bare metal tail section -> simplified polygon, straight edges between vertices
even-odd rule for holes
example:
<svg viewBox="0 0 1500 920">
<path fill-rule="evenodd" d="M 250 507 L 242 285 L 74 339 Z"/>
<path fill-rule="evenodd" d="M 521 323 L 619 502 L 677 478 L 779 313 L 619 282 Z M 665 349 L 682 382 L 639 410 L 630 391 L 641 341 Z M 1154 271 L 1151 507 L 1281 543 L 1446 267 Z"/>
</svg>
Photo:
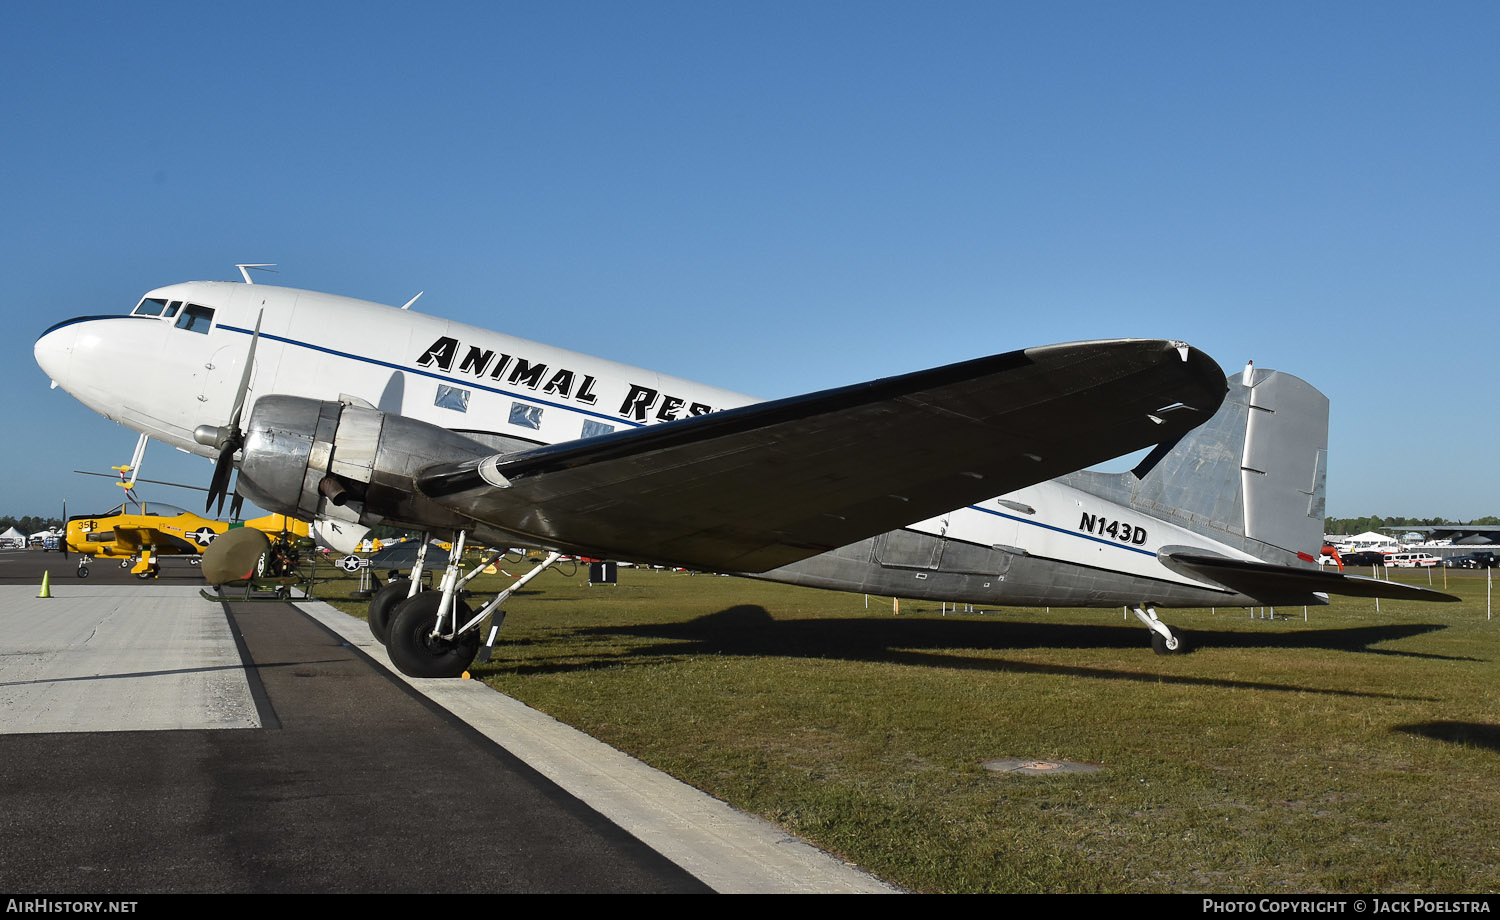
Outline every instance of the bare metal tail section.
<svg viewBox="0 0 1500 920">
<path fill-rule="evenodd" d="M 1250 367 L 1230 379 L 1225 401 L 1212 419 L 1171 445 L 1159 447 L 1131 472 L 1115 474 L 1084 471 L 1061 477 L 1066 484 L 1172 522 L 1248 553 L 1259 561 L 1236 559 L 1187 547 L 1161 547 L 1157 555 L 1162 564 L 1177 573 L 1216 584 L 1266 604 L 1324 603 L 1328 594 L 1456 602 L 1456 597 L 1424 588 L 1319 570 L 1314 559 L 1323 542 L 1329 401 L 1320 391 L 1293 375 Z"/>
<path fill-rule="evenodd" d="M 1323 541 L 1329 401 L 1319 390 L 1292 374 L 1251 368 L 1229 378 L 1226 399 L 1214 417 L 1173 444 L 1159 448 L 1131 472 L 1114 474 L 1085 471 L 1062 477 L 1066 484 L 1137 509 L 1277 563 L 1311 562 Z"/>
</svg>

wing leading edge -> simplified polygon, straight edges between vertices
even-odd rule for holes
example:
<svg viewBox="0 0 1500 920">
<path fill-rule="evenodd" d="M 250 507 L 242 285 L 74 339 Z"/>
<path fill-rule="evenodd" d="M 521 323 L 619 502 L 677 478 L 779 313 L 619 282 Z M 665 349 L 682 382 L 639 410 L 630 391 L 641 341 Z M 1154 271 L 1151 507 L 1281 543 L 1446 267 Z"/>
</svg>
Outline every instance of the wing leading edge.
<svg viewBox="0 0 1500 920">
<path fill-rule="evenodd" d="M 725 571 L 760 572 L 1174 438 L 1213 416 L 1227 391 L 1223 372 L 1210 357 L 1181 343 L 1157 340 L 1105 340 L 1034 348 L 605 436 L 432 467 L 418 476 L 418 487 L 430 498 L 522 541 L 568 551 Z"/>
</svg>

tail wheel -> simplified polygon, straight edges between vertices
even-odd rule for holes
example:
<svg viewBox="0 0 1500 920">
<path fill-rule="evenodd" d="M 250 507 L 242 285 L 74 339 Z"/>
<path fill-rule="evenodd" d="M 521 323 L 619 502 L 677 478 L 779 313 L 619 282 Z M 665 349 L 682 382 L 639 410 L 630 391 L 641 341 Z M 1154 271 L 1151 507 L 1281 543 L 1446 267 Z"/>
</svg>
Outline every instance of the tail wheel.
<svg viewBox="0 0 1500 920">
<path fill-rule="evenodd" d="M 372 635 L 383 645 L 388 645 L 393 611 L 398 604 L 407 599 L 410 587 L 410 579 L 394 579 L 376 591 L 372 596 L 369 603 L 367 618 Z"/>
<path fill-rule="evenodd" d="M 1181 632 L 1174 632 L 1170 639 L 1152 630 L 1151 637 L 1153 651 L 1159 655 L 1185 654 L 1188 650 L 1186 642 Z"/>
<path fill-rule="evenodd" d="M 441 592 L 422 592 L 396 604 L 392 614 L 388 646 L 390 659 L 402 673 L 412 677 L 431 678 L 449 678 L 461 676 L 475 659 L 480 642 L 479 630 L 473 629 L 452 640 L 431 636 L 442 597 Z M 455 598 L 458 624 L 462 624 L 473 616 L 467 605 Z"/>
</svg>

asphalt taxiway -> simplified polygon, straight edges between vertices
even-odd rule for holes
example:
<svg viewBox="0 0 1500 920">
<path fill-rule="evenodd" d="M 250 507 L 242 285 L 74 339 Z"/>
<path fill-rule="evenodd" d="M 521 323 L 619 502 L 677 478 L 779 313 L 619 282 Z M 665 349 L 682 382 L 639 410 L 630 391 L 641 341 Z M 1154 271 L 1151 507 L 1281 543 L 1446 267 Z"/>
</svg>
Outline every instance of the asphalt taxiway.
<svg viewBox="0 0 1500 920">
<path fill-rule="evenodd" d="M 203 600 L 195 568 L 168 568 L 161 579 L 142 583 L 98 568 L 86 582 L 66 573 L 51 580 L 51 599 L 37 599 L 41 568 L 62 558 L 34 551 L 0 552 L 0 890 L 11 892 L 880 892 L 894 889 L 763 822 L 723 804 L 476 682 L 408 680 L 395 673 L 363 623 L 319 602 L 285 604 Z"/>
</svg>

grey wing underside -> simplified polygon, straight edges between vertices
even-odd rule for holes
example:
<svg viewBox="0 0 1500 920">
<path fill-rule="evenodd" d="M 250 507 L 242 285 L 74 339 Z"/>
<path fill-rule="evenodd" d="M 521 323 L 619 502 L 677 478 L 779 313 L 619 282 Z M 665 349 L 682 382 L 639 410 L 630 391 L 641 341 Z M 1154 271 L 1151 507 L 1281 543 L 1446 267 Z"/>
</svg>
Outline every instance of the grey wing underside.
<svg viewBox="0 0 1500 920">
<path fill-rule="evenodd" d="M 1214 415 L 1226 391 L 1223 373 L 1211 358 L 1180 343 L 1155 340 L 1109 340 L 1032 348 L 929 370 L 599 437 L 428 468 L 417 479 L 422 493 L 516 542 L 593 555 L 722 571 L 761 572 L 1179 436 Z"/>
</svg>

